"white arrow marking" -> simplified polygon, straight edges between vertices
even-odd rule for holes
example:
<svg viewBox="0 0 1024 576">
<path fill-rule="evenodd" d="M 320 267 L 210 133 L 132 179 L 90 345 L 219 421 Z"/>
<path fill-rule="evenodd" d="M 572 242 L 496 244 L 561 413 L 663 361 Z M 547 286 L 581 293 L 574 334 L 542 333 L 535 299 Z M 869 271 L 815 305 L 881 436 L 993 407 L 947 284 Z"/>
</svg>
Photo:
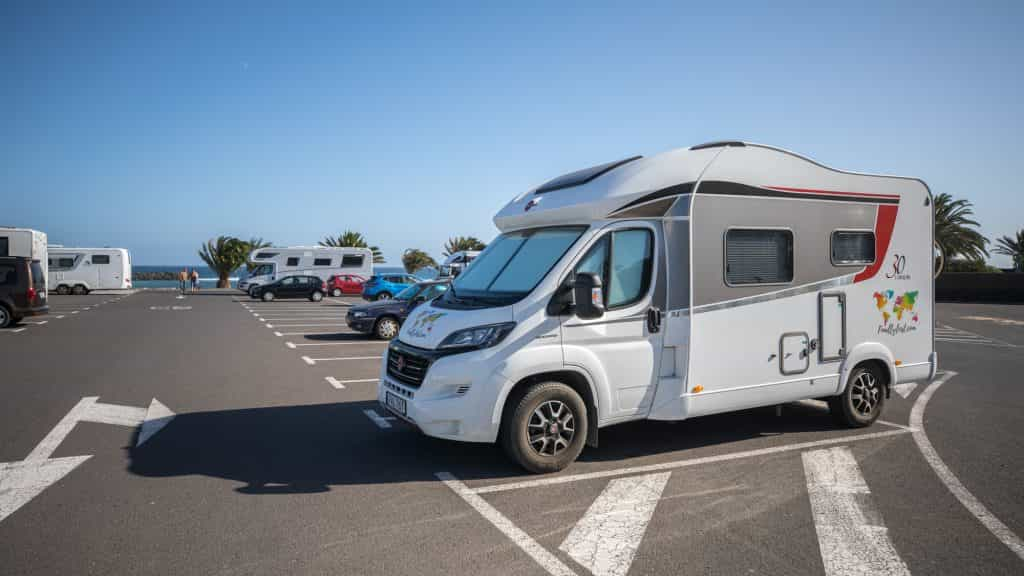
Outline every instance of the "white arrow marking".
<svg viewBox="0 0 1024 576">
<path fill-rule="evenodd" d="M 58 481 L 79 465 L 92 456 L 74 456 L 38 461 L 24 461 L 8 463 L 0 463 L 0 522 L 39 494 L 49 486 Z"/>
<path fill-rule="evenodd" d="M 849 448 L 845 446 L 802 453 L 808 493 L 826 576 L 874 574 L 897 575 L 910 575 L 909 569 L 899 556 L 888 536 L 888 531 L 870 500 L 870 491 Z"/>
<path fill-rule="evenodd" d="M 145 413 L 143 421 L 139 430 L 136 446 L 140 446 L 167 425 L 175 417 L 175 413 L 154 398 Z"/>
<path fill-rule="evenodd" d="M 561 544 L 560 549 L 597 576 L 623 576 L 627 574 L 671 472 L 658 473 L 612 480 Z"/>
<path fill-rule="evenodd" d="M 330 376 L 325 378 L 328 383 L 332 385 L 336 389 L 344 389 L 345 387 L 343 383 L 335 378 Z"/>
<path fill-rule="evenodd" d="M 911 393 L 917 388 L 918 384 L 913 382 L 909 383 L 898 384 L 893 386 L 893 390 L 897 392 L 904 399 L 908 398 Z"/>
<path fill-rule="evenodd" d="M 142 408 L 138 407 L 99 403 L 97 402 L 89 406 L 79 420 L 82 421 L 100 423 L 132 427 L 140 425 L 144 421 L 146 414 L 146 410 Z"/>
<path fill-rule="evenodd" d="M 42 461 L 48 459 L 81 418 L 99 398 L 97 397 L 83 397 L 58 423 L 30 453 L 24 461 Z"/>
</svg>

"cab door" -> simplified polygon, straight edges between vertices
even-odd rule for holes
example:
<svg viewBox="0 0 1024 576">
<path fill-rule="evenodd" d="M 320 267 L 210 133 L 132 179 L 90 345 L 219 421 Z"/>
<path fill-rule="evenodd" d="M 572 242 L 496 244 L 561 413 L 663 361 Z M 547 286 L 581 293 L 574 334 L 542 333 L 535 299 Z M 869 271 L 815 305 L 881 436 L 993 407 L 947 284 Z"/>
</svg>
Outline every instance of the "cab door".
<svg viewBox="0 0 1024 576">
<path fill-rule="evenodd" d="M 661 312 L 665 304 L 654 301 L 655 278 L 661 230 L 651 222 L 619 222 L 607 227 L 584 250 L 566 281 L 572 283 L 577 272 L 596 273 L 602 280 L 605 311 L 602 317 L 583 320 L 569 310 L 561 318 L 564 363 L 586 370 L 596 380 L 602 381 L 608 396 L 599 407 L 603 418 L 616 419 L 646 413 L 650 406 L 657 386 L 663 342 L 661 327 Z"/>
</svg>

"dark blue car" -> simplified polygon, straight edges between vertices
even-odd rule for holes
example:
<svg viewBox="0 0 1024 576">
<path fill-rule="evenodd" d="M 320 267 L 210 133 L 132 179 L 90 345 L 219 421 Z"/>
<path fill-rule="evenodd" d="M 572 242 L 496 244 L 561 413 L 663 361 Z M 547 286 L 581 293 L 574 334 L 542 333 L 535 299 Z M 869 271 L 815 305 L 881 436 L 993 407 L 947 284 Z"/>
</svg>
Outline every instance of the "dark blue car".
<svg viewBox="0 0 1024 576">
<path fill-rule="evenodd" d="M 411 311 L 421 304 L 441 295 L 448 287 L 448 280 L 421 282 L 405 288 L 392 299 L 351 307 L 346 316 L 346 324 L 355 331 L 372 334 L 381 339 L 389 340 L 397 336 L 401 326 Z"/>
</svg>

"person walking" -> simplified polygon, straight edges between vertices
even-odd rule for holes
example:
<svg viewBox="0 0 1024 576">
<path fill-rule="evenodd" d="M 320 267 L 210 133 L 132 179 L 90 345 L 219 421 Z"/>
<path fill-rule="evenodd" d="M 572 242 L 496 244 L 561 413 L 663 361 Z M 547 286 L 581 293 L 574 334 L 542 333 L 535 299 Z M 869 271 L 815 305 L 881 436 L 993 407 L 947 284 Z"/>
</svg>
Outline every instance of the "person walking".
<svg viewBox="0 0 1024 576">
<path fill-rule="evenodd" d="M 187 269 L 183 269 L 178 273 L 179 284 L 179 288 L 182 295 L 186 294 L 186 288 L 188 276 Z"/>
<path fill-rule="evenodd" d="M 198 292 L 199 288 L 199 275 L 197 270 L 193 268 L 191 274 L 191 285 L 193 293 Z"/>
</svg>

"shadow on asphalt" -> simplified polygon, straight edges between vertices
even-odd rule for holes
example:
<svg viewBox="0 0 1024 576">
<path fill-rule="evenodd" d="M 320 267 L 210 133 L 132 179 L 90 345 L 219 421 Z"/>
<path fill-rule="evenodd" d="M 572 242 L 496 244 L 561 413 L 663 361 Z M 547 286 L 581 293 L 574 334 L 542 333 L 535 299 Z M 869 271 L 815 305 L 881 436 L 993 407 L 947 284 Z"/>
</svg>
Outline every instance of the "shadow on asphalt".
<svg viewBox="0 0 1024 576">
<path fill-rule="evenodd" d="M 142 447 L 128 449 L 130 473 L 148 477 L 201 475 L 222 478 L 243 483 L 235 491 L 246 494 L 291 494 L 329 491 L 332 485 L 378 484 L 436 480 L 433 473 L 446 469 L 464 480 L 493 480 L 527 476 L 525 472 L 507 460 L 497 446 L 444 441 L 423 436 L 408 425 L 393 419 L 391 428 L 379 429 L 362 411 L 370 409 L 383 413 L 375 401 L 243 409 L 180 414 Z M 800 404 L 786 405 L 780 418 L 772 407 L 678 422 L 640 421 L 601 429 L 600 448 L 587 448 L 579 459 L 584 462 L 607 463 L 714 446 L 726 447 L 731 443 L 769 436 L 822 431 L 838 431 L 826 410 Z"/>
</svg>

